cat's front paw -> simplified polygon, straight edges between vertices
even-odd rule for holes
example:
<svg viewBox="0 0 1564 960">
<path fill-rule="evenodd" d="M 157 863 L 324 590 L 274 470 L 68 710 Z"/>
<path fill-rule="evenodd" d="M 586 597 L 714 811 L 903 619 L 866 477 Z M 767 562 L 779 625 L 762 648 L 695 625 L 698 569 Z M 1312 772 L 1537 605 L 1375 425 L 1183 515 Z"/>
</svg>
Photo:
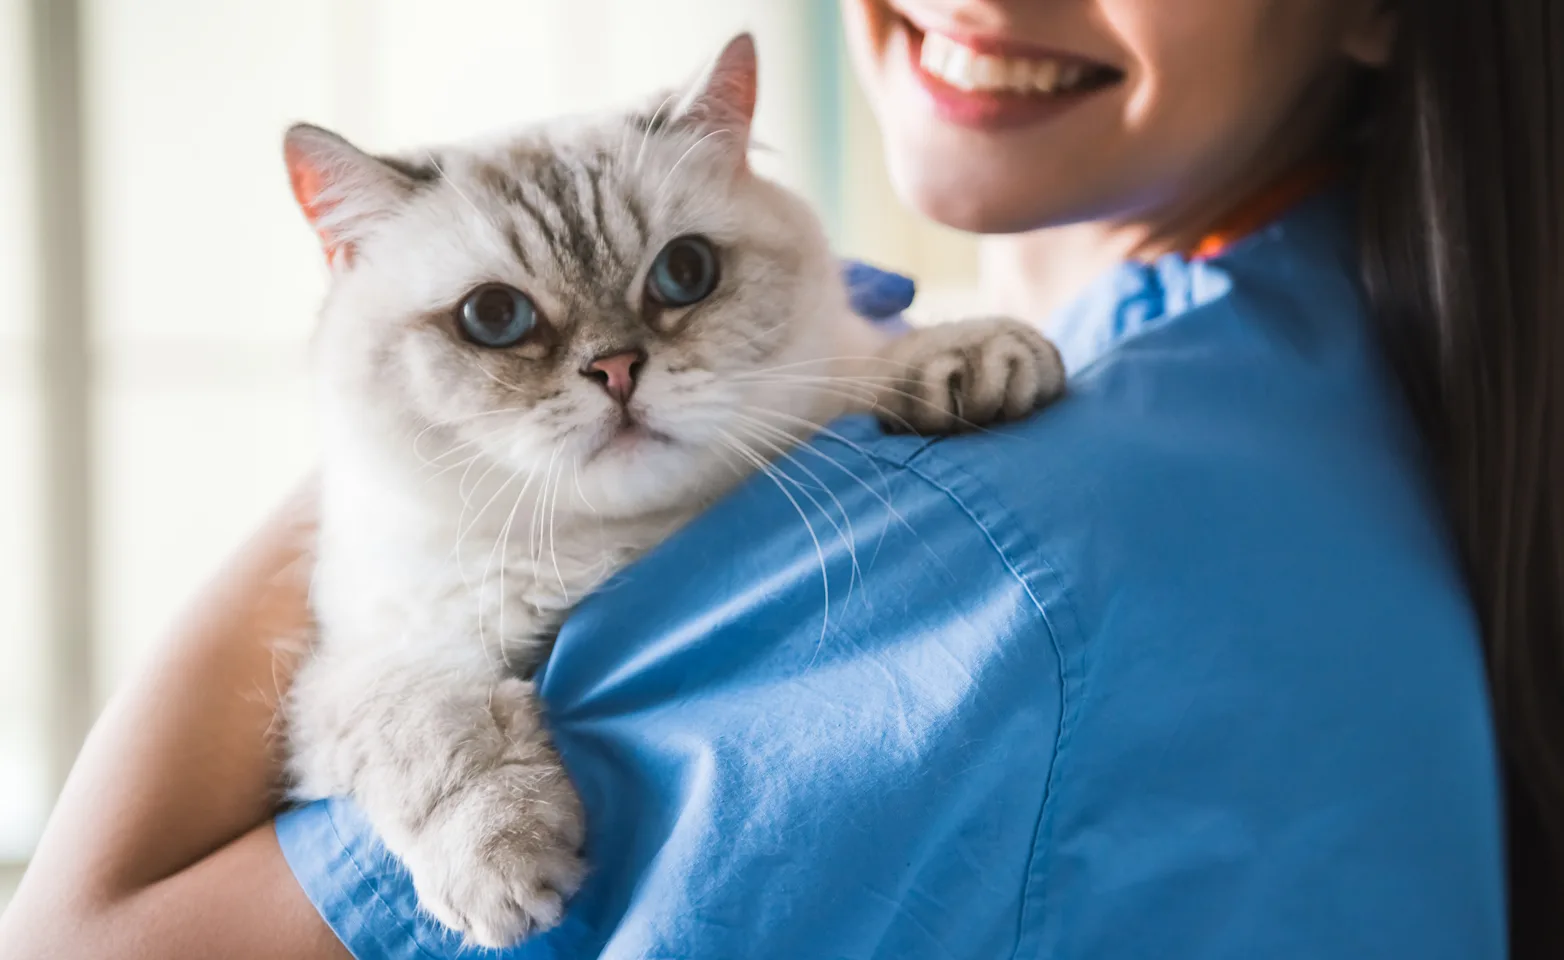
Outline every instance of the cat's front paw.
<svg viewBox="0 0 1564 960">
<path fill-rule="evenodd" d="M 560 923 L 566 899 L 578 889 L 587 871 L 580 851 L 584 838 L 584 817 L 578 797 L 558 761 L 544 764 L 507 764 L 485 773 L 438 813 L 438 821 L 422 832 L 403 859 L 411 875 L 420 903 L 437 919 L 476 946 L 503 948 Z"/>
<path fill-rule="evenodd" d="M 988 318 L 947 323 L 912 331 L 897 340 L 884 356 L 894 363 L 890 384 L 879 392 L 879 418 L 890 429 L 932 434 L 946 434 L 1021 418 L 1057 398 L 1064 390 L 1065 374 L 1060 354 L 1051 342 L 1031 326 L 1010 318 Z"/>
</svg>

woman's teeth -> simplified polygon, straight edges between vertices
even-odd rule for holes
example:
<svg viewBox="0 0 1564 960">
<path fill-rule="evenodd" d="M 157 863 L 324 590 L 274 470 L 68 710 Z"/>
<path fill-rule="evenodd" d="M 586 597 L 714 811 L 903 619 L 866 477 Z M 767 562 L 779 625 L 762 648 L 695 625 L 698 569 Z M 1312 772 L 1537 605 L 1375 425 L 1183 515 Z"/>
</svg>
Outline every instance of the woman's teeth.
<svg viewBox="0 0 1564 960">
<path fill-rule="evenodd" d="M 1048 58 L 1004 57 L 979 53 L 942 34 L 926 32 L 922 41 L 920 63 L 923 70 L 950 85 L 969 92 L 1008 92 L 1022 94 L 1049 94 L 1069 92 L 1081 88 L 1097 71 L 1082 63 Z"/>
</svg>

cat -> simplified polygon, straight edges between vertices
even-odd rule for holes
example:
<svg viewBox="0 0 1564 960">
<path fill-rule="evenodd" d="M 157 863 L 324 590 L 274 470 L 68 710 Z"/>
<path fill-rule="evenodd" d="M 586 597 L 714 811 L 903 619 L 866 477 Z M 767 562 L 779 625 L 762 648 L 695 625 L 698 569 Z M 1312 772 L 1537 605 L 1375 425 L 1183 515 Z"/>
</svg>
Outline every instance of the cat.
<svg viewBox="0 0 1564 960">
<path fill-rule="evenodd" d="M 758 463 L 844 413 L 871 411 L 901 429 L 938 432 L 1023 416 L 1059 395 L 1065 379 L 1056 349 L 1020 321 L 988 319 L 925 328 L 893 338 L 854 315 L 820 224 L 802 199 L 752 172 L 746 156 L 757 85 L 753 40 L 740 34 L 685 93 L 640 110 L 552 122 L 494 143 L 375 158 L 317 126 L 291 127 L 283 149 L 296 199 L 321 240 L 332 275 L 314 345 L 322 439 L 321 521 L 312 602 L 321 634 L 284 704 L 288 770 L 296 800 L 350 795 L 409 872 L 423 908 L 474 945 L 502 946 L 555 924 L 584 875 L 582 807 L 549 741 L 530 676 L 570 606 L 756 469 Z"/>
</svg>

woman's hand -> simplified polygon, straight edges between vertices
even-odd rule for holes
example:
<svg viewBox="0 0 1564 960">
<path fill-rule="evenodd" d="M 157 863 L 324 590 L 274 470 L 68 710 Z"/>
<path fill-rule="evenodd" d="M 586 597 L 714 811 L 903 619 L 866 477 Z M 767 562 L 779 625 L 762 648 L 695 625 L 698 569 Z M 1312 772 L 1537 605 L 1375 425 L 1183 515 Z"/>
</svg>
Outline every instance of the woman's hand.
<svg viewBox="0 0 1564 960">
<path fill-rule="evenodd" d="M 342 958 L 347 955 L 293 880 L 269 823 L 279 799 L 280 768 L 274 724 L 278 702 L 311 635 L 307 592 L 317 493 L 311 481 L 300 487 L 204 589 L 145 671 L 116 695 L 87 739 L 15 898 L 0 922 L 0 958 L 94 957 L 110 960 L 230 957 Z"/>
</svg>

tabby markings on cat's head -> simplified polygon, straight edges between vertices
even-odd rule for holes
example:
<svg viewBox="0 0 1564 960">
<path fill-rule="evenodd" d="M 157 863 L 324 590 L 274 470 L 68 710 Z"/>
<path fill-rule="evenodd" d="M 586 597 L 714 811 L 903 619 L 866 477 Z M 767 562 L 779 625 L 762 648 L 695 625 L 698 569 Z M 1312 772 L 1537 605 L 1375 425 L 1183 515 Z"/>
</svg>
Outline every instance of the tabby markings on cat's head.
<svg viewBox="0 0 1564 960">
<path fill-rule="evenodd" d="M 417 455 L 436 465 L 480 461 L 506 475 L 569 486 L 596 510 L 631 512 L 659 509 L 711 491 L 754 466 L 738 448 L 767 451 L 817 417 L 826 393 L 809 387 L 811 373 L 823 373 L 831 324 L 842 316 L 840 284 L 819 223 L 800 199 L 750 170 L 746 155 L 756 93 L 756 56 L 749 36 L 737 37 L 687 93 L 657 98 L 645 109 L 558 121 L 490 142 L 375 158 L 320 127 L 296 126 L 286 136 L 285 153 L 295 196 L 324 245 L 332 277 L 318 342 L 326 392 L 344 412 L 336 427 L 389 446 L 418 437 Z"/>
</svg>

